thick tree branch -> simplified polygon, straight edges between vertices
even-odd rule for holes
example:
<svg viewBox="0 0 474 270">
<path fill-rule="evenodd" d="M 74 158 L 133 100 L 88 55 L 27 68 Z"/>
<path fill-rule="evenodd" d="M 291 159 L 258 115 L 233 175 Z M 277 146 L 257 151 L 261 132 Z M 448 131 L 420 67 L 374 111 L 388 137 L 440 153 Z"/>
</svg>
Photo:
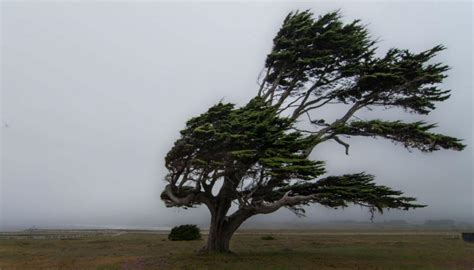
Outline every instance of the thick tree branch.
<svg viewBox="0 0 474 270">
<path fill-rule="evenodd" d="M 350 145 L 341 140 L 339 137 L 335 136 L 334 135 L 334 140 L 338 143 L 344 146 L 345 147 L 345 151 L 346 155 L 349 155 L 349 149 Z"/>
<path fill-rule="evenodd" d="M 185 196 L 178 196 L 174 193 L 172 184 L 167 184 L 161 196 L 162 200 L 164 200 L 166 207 L 192 207 L 193 205 L 205 203 L 208 207 L 212 207 L 212 203 L 211 199 L 207 197 L 205 193 L 196 190 L 196 187 L 192 190 L 188 190 L 185 194 Z"/>
<path fill-rule="evenodd" d="M 285 206 L 293 206 L 299 204 L 306 203 L 317 198 L 317 195 L 295 196 L 290 196 L 288 195 L 292 192 L 291 191 L 287 191 L 283 196 L 282 198 L 275 202 L 271 202 L 271 203 L 263 201 L 253 207 L 254 211 L 259 214 L 267 214 L 272 213 Z"/>
</svg>

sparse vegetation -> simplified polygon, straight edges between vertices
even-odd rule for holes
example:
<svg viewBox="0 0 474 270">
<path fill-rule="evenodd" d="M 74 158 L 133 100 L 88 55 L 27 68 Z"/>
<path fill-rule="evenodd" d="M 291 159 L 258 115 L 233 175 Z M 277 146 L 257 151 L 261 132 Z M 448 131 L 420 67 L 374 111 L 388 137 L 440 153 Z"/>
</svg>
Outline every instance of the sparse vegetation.
<svg viewBox="0 0 474 270">
<path fill-rule="evenodd" d="M 474 266 L 474 244 L 463 242 L 458 232 L 434 231 L 412 232 L 378 231 L 373 232 L 349 231 L 243 231 L 236 234 L 231 244 L 234 255 L 216 254 L 198 255 L 195 251 L 201 248 L 206 240 L 188 241 L 166 241 L 167 233 L 130 233 L 94 235 L 72 241 L 55 238 L 39 239 L 0 239 L 0 266 L 1 270 L 92 269 L 105 269 L 112 270 L 135 269 L 145 270 L 152 269 L 259 269 L 314 269 L 316 264 L 318 270 L 339 269 L 382 269 L 387 270 L 412 269 L 442 269 L 471 270 Z M 261 241 L 263 235 L 274 235 L 275 241 Z"/>
</svg>

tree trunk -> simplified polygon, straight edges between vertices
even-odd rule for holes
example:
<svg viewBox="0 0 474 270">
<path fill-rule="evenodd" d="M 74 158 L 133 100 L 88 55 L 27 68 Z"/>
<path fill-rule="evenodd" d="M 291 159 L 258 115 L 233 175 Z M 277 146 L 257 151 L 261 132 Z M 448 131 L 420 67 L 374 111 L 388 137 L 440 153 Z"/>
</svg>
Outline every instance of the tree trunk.
<svg viewBox="0 0 474 270">
<path fill-rule="evenodd" d="M 242 209 L 237 210 L 236 212 L 229 216 L 227 215 L 232 203 L 234 191 L 237 185 L 229 179 L 226 179 L 215 202 L 208 205 L 211 215 L 211 219 L 207 245 L 202 249 L 207 252 L 216 252 L 229 253 L 230 251 L 229 247 L 231 238 L 239 226 L 249 217 L 254 214 L 251 211 Z M 240 176 L 234 178 L 240 179 Z"/>
<path fill-rule="evenodd" d="M 239 210 L 230 216 L 226 216 L 228 208 L 224 211 L 215 211 L 211 212 L 211 222 L 209 230 L 208 241 L 207 245 L 204 247 L 204 251 L 211 252 L 231 253 L 229 246 L 231 239 L 234 233 L 246 219 L 247 219 L 254 214 L 250 211 L 246 210 Z M 221 210 L 221 208 L 217 210 Z"/>
<path fill-rule="evenodd" d="M 210 225 L 207 245 L 204 249 L 209 252 L 230 252 L 229 248 L 230 240 L 232 236 L 233 232 L 230 232 L 228 224 L 228 219 L 226 216 L 227 212 L 231 205 L 231 200 L 219 200 L 213 209 L 211 209 L 211 220 Z"/>
<path fill-rule="evenodd" d="M 217 223 L 212 222 L 209 230 L 208 241 L 205 250 L 209 252 L 216 252 L 229 253 L 230 251 L 229 247 L 231 238 L 234 232 L 230 232 L 225 225 L 225 223 L 221 225 Z"/>
</svg>

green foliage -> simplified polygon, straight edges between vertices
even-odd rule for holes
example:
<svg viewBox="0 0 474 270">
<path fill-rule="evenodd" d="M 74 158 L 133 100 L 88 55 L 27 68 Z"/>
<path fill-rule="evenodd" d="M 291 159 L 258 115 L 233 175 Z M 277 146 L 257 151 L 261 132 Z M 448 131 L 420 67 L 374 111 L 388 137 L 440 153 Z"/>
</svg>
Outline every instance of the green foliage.
<svg viewBox="0 0 474 270">
<path fill-rule="evenodd" d="M 441 149 L 464 150 L 465 145 L 461 143 L 461 140 L 456 138 L 439 134 L 428 132 L 437 126 L 434 124 L 427 124 L 421 121 L 410 123 L 405 123 L 398 121 L 370 120 L 372 121 L 353 121 L 346 125 L 339 127 L 337 131 L 338 134 L 357 136 L 377 136 L 386 138 L 396 142 L 401 142 L 406 148 L 415 148 L 425 152 L 430 152 Z"/>
<path fill-rule="evenodd" d="M 264 97 L 280 95 L 279 104 L 288 96 L 301 97 L 308 101 L 308 96 L 325 97 L 345 104 L 358 102 L 375 106 L 400 107 L 414 113 L 427 114 L 435 108 L 435 103 L 448 99 L 450 90 L 441 89 L 437 86 L 446 76 L 446 71 L 450 68 L 440 63 L 431 63 L 434 56 L 446 48 L 440 44 L 423 52 L 417 53 L 395 48 L 388 50 L 383 57 L 376 57 L 375 52 L 376 39 L 371 38 L 366 27 L 357 20 L 347 24 L 342 21 L 339 12 L 332 12 L 315 19 L 310 11 L 290 13 L 286 18 L 280 30 L 274 39 L 272 52 L 267 56 L 265 65 L 268 71 L 264 83 L 271 86 Z M 309 82 L 313 82 L 310 92 L 305 87 Z M 296 110 L 302 111 L 303 107 Z"/>
<path fill-rule="evenodd" d="M 404 210 L 425 206 L 415 203 L 415 198 L 404 196 L 403 192 L 375 184 L 373 175 L 362 173 L 347 174 L 339 176 L 322 176 L 325 172 L 324 161 L 310 159 L 310 155 L 316 146 L 329 140 L 334 140 L 345 147 L 348 155 L 349 144 L 342 140 L 354 136 L 379 137 L 403 144 L 406 148 L 429 152 L 445 149 L 461 151 L 465 146 L 460 139 L 432 132 L 436 125 L 423 122 L 404 123 L 400 121 L 368 120 L 361 119 L 354 114 L 358 111 L 379 106 L 385 108 L 401 108 L 408 112 L 424 115 L 435 109 L 435 104 L 449 98 L 450 90 L 441 89 L 440 84 L 446 76 L 447 66 L 433 61 L 434 56 L 446 48 L 440 45 L 418 53 L 396 48 L 390 49 L 379 57 L 375 54 L 376 42 L 370 35 L 366 27 L 358 20 L 346 24 L 337 11 L 315 18 L 310 11 L 298 11 L 289 13 L 273 41 L 273 47 L 265 62 L 265 70 L 258 94 L 242 107 L 220 103 L 213 106 L 202 114 L 189 120 L 174 145 L 165 158 L 165 163 L 169 173 L 166 180 L 173 186 L 174 195 L 187 203 L 196 197 L 192 204 L 205 203 L 213 211 L 221 206 L 229 208 L 232 202 L 238 202 L 240 209 L 249 210 L 245 214 L 268 213 L 283 206 L 302 216 L 304 211 L 301 205 L 313 203 L 335 208 L 348 206 L 352 204 L 368 207 L 372 213 L 386 209 L 400 209 Z M 316 109 L 331 104 L 343 104 L 350 108 L 332 123 L 324 119 L 312 119 L 319 116 Z M 308 119 L 311 129 L 305 130 L 298 129 L 301 118 Z M 212 188 L 219 179 L 224 183 L 217 195 L 212 194 Z M 162 199 L 169 202 L 174 199 L 163 192 Z M 178 200 L 175 205 L 182 206 Z"/>
<path fill-rule="evenodd" d="M 279 116 L 274 107 L 270 106 L 257 97 L 241 108 L 235 109 L 233 104 L 219 104 L 212 107 L 205 113 L 188 121 L 186 128 L 181 131 L 182 136 L 165 158 L 167 169 L 176 172 L 175 177 L 186 168 L 194 171 L 199 170 L 207 171 L 226 170 L 242 170 L 247 177 L 258 173 L 250 167 L 255 164 L 260 164 L 265 167 L 265 173 L 274 176 L 273 186 L 292 178 L 303 179 L 312 179 L 324 173 L 322 161 L 312 161 L 301 155 L 301 151 L 309 147 L 311 142 L 299 132 L 288 132 L 293 125 L 288 119 Z"/>
<path fill-rule="evenodd" d="M 449 90 L 443 90 L 435 85 L 441 82 L 446 77 L 445 72 L 450 68 L 440 63 L 432 64 L 427 63 L 438 53 L 446 48 L 439 45 L 428 50 L 418 53 L 413 53 L 407 50 L 393 49 L 389 50 L 384 58 L 373 58 L 359 71 L 360 77 L 357 83 L 356 87 L 340 94 L 338 98 L 342 100 L 352 99 L 353 100 L 360 100 L 371 95 L 374 97 L 371 103 L 375 105 L 390 106 L 401 107 L 410 111 L 421 114 L 427 114 L 435 108 L 434 102 L 438 102 L 443 101 L 449 98 Z"/>
<path fill-rule="evenodd" d="M 273 195 L 274 199 L 280 198 L 286 191 L 291 191 L 293 195 L 315 195 L 315 197 L 311 202 L 334 208 L 343 207 L 347 207 L 349 203 L 368 207 L 372 213 L 376 210 L 382 213 L 384 209 L 396 209 L 407 210 L 411 208 L 425 207 L 422 205 L 413 203 L 416 199 L 412 197 L 402 196 L 403 192 L 395 190 L 382 185 L 378 185 L 373 182 L 374 176 L 364 173 L 357 173 L 355 174 L 348 174 L 340 176 L 331 176 L 323 178 L 316 182 L 297 184 L 288 186 L 275 191 Z"/>
<path fill-rule="evenodd" d="M 197 240 L 201 239 L 200 229 L 195 225 L 191 225 L 190 224 L 186 225 L 182 225 L 174 227 L 172 229 L 168 236 L 168 239 L 172 241 L 181 241 L 185 240 L 186 241 L 193 240 Z"/>
<path fill-rule="evenodd" d="M 267 57 L 265 65 L 270 71 L 267 77 L 267 83 L 276 83 L 284 89 L 295 84 L 300 87 L 313 77 L 321 75 L 331 69 L 337 68 L 346 75 L 352 74 L 359 69 L 364 60 L 373 54 L 372 46 L 375 42 L 370 40 L 367 29 L 357 20 L 349 24 L 343 24 L 339 12 L 331 12 L 315 20 L 311 12 L 308 10 L 300 12 L 292 12 L 286 17 L 280 30 L 274 39 L 274 46 L 271 53 Z"/>
</svg>

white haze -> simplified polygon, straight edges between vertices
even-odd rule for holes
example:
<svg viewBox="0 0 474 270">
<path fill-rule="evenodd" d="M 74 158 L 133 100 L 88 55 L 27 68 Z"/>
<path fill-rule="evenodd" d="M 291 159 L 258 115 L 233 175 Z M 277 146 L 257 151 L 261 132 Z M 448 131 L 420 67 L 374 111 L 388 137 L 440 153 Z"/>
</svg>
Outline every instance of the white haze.
<svg viewBox="0 0 474 270">
<path fill-rule="evenodd" d="M 177 138 L 187 119 L 201 113 L 220 100 L 243 105 L 256 94 L 256 81 L 275 34 L 289 10 L 312 9 L 316 15 L 340 9 L 346 20 L 361 19 L 367 24 L 373 36 L 380 39 L 378 46 L 381 54 L 391 47 L 407 48 L 417 52 L 441 43 L 449 48 L 435 59 L 452 66 L 443 87 L 454 90 L 451 97 L 426 118 L 398 111 L 374 111 L 357 114 L 361 118 L 385 117 L 389 119 L 423 120 L 440 123 L 436 131 L 464 139 L 468 146 L 463 152 L 443 151 L 427 154 L 415 151 L 411 154 L 401 146 L 379 139 L 351 139 L 350 155 L 346 156 L 340 145 L 328 143 L 317 148 L 314 157 L 326 161 L 330 174 L 366 171 L 377 176 L 377 182 L 405 191 L 407 195 L 417 197 L 427 208 L 408 211 L 392 211 L 376 217 L 376 221 L 399 219 L 418 222 L 428 219 L 450 219 L 473 221 L 472 144 L 472 74 L 472 4 L 468 2 L 313 2 L 299 3 L 286 2 L 268 3 L 229 3 L 75 2 L 67 3 L 37 2 L 2 2 L 1 79 L 2 103 L 0 207 L 0 230 L 21 229 L 33 226 L 45 228 L 97 227 L 157 228 L 186 223 L 207 223 L 210 215 L 203 207 L 187 210 L 166 208 L 159 197 L 165 183 L 164 156 Z M 248 222 L 271 223 L 294 223 L 349 219 L 369 221 L 368 210 L 352 207 L 342 210 L 331 210 L 316 205 L 307 208 L 307 217 L 299 220 L 285 208 L 272 215 L 254 217 Z M 334 116 L 341 111 L 325 110 Z"/>
</svg>

